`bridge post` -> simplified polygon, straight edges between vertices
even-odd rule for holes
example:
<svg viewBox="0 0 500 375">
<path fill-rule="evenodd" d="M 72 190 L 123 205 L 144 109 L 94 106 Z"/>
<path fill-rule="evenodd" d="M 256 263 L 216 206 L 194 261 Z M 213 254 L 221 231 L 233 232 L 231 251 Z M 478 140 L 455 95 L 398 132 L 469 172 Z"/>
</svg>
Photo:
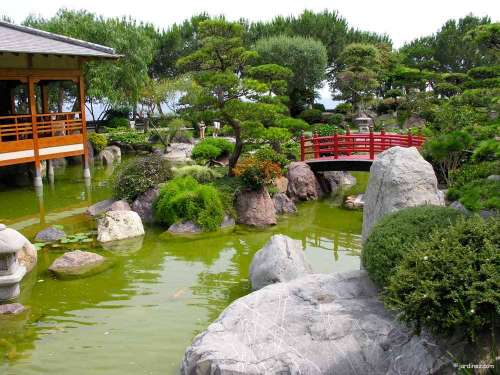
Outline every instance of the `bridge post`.
<svg viewBox="0 0 500 375">
<path fill-rule="evenodd" d="M 316 132 L 313 133 L 313 139 L 312 137 L 313 142 L 314 152 L 314 158 L 317 159 L 320 157 L 319 146 L 319 141 L 318 136 Z"/>
<path fill-rule="evenodd" d="M 345 139 L 346 147 L 347 145 L 346 155 L 351 155 L 351 151 L 349 151 L 350 147 L 350 145 L 354 146 L 354 142 L 350 139 L 351 132 L 350 131 L 350 127 L 348 124 L 346 127 L 346 135 L 347 137 Z"/>
<path fill-rule="evenodd" d="M 335 128 L 334 133 L 334 159 L 338 159 L 339 150 L 338 137 L 338 130 L 339 129 Z"/>
<path fill-rule="evenodd" d="M 409 128 L 408 131 L 407 137 L 408 147 L 412 147 L 413 143 L 412 128 Z"/>
<path fill-rule="evenodd" d="M 304 132 L 302 129 L 300 139 L 300 145 L 301 161 L 304 161 L 305 159 L 305 141 Z"/>
<path fill-rule="evenodd" d="M 373 126 L 370 126 L 369 129 L 369 156 L 371 160 L 374 160 L 375 156 L 374 145 L 374 141 Z"/>
<path fill-rule="evenodd" d="M 385 131 L 385 127 L 382 127 L 381 130 L 381 136 L 382 150 L 383 152 L 386 148 L 386 144 Z"/>
</svg>

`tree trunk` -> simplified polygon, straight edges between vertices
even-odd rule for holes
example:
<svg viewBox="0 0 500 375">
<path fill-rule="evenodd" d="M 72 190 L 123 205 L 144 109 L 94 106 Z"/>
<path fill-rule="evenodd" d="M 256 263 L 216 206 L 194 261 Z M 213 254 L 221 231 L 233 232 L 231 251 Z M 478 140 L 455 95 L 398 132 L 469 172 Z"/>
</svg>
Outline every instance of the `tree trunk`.
<svg viewBox="0 0 500 375">
<path fill-rule="evenodd" d="M 238 121 L 232 119 L 228 119 L 228 121 L 234 130 L 235 137 L 236 143 L 233 152 L 229 158 L 229 176 L 234 176 L 234 168 L 235 168 L 242 151 L 243 147 L 243 143 L 241 139 L 241 129 L 240 125 Z"/>
</svg>

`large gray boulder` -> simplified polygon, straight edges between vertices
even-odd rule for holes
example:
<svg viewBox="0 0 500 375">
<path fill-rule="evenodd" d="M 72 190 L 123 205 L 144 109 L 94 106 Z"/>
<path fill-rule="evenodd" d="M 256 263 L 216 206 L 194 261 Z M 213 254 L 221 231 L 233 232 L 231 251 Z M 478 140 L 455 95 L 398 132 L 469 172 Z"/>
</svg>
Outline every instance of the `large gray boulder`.
<svg viewBox="0 0 500 375">
<path fill-rule="evenodd" d="M 364 242 L 375 223 L 386 214 L 405 208 L 423 205 L 444 205 L 444 196 L 438 189 L 436 176 L 432 167 L 420 154 L 416 148 L 393 147 L 378 155 L 371 167 L 369 180 L 364 197 L 363 224 L 362 237 Z"/>
<path fill-rule="evenodd" d="M 295 213 L 297 210 L 295 203 L 284 193 L 278 193 L 273 196 L 273 200 L 276 212 L 276 214 L 284 214 Z"/>
<path fill-rule="evenodd" d="M 69 277 L 73 277 L 77 276 L 82 277 L 90 275 L 102 270 L 102 267 L 105 261 L 105 258 L 98 254 L 79 250 L 68 252 L 55 260 L 48 269 L 57 276 L 62 278 Z"/>
<path fill-rule="evenodd" d="M 107 146 L 104 150 L 111 152 L 113 155 L 113 160 L 116 162 L 121 162 L 121 148 L 115 145 L 110 145 L 112 146 Z"/>
<path fill-rule="evenodd" d="M 191 221 L 185 221 L 187 222 L 183 222 L 175 223 L 170 226 L 169 227 L 167 231 L 168 232 L 172 234 L 189 234 L 200 233 L 204 230 L 199 226 Z"/>
<path fill-rule="evenodd" d="M 412 336 L 410 332 L 397 322 L 394 316 L 386 311 L 377 297 L 377 289 L 363 270 L 335 274 L 313 274 L 285 283 L 273 284 L 234 301 L 207 330 L 197 336 L 186 352 L 180 369 L 183 375 L 304 374 L 312 375 L 329 374 L 356 375 L 363 374 L 379 375 L 414 374 L 452 374 L 451 359 L 429 336 Z"/>
<path fill-rule="evenodd" d="M 132 210 L 138 213 L 142 221 L 146 223 L 151 223 L 154 221 L 153 212 L 153 204 L 159 195 L 159 188 L 151 188 L 144 193 L 138 196 L 134 201 L 131 206 Z"/>
<path fill-rule="evenodd" d="M 307 275 L 313 271 L 305 259 L 301 241 L 292 239 L 283 235 L 273 235 L 266 245 L 253 256 L 249 274 L 253 290 L 257 290 L 274 283 L 289 281 Z"/>
<path fill-rule="evenodd" d="M 107 149 L 103 149 L 105 150 L 100 151 L 97 157 L 100 162 L 104 165 L 112 165 L 115 161 L 114 153 L 111 151 Z"/>
<path fill-rule="evenodd" d="M 97 240 L 101 242 L 106 242 L 125 239 L 144 235 L 144 228 L 141 220 L 138 214 L 133 211 L 109 211 L 102 217 L 98 219 L 97 232 L 98 230 Z"/>
<path fill-rule="evenodd" d="M 115 200 L 111 199 L 106 199 L 108 200 L 101 201 L 94 204 L 88 207 L 86 211 L 86 214 L 90 216 L 97 216 L 102 214 L 110 210 Z"/>
<path fill-rule="evenodd" d="M 238 194 L 236 203 L 237 219 L 237 223 L 253 226 L 261 227 L 276 224 L 276 212 L 274 204 L 267 190 L 265 188 L 258 191 L 249 190 L 243 191 Z"/>
<path fill-rule="evenodd" d="M 119 200 L 114 202 L 113 202 L 109 208 L 109 211 L 130 211 L 131 209 L 131 208 L 128 202 L 124 200 Z"/>
<path fill-rule="evenodd" d="M 348 172 L 342 171 L 326 171 L 322 172 L 317 172 L 316 176 L 323 192 L 327 194 L 335 194 L 339 189 L 343 189 L 356 184 L 356 178 Z"/>
<path fill-rule="evenodd" d="M 287 175 L 288 181 L 287 193 L 290 198 L 295 201 L 314 200 L 319 198 L 322 192 L 319 184 L 314 174 L 308 165 L 303 162 L 292 162 L 288 167 L 288 171 Z"/>
</svg>

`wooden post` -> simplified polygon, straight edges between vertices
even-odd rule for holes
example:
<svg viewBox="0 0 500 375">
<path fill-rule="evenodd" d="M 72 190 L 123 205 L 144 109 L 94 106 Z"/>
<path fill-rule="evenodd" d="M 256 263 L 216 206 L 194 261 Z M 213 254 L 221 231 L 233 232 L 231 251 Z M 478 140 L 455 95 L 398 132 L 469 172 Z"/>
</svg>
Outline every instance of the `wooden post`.
<svg viewBox="0 0 500 375">
<path fill-rule="evenodd" d="M 338 139 L 338 132 L 337 128 L 335 128 L 334 133 L 334 159 L 338 159 L 339 150 Z"/>
<path fill-rule="evenodd" d="M 381 130 L 381 138 L 382 150 L 383 152 L 386 148 L 386 144 L 385 131 L 385 127 L 382 127 Z"/>
<path fill-rule="evenodd" d="M 301 161 L 304 161 L 305 159 L 305 141 L 304 132 L 302 129 L 300 139 L 300 145 Z"/>
<path fill-rule="evenodd" d="M 374 147 L 374 141 L 373 126 L 370 126 L 369 129 L 369 154 L 370 160 L 374 160 L 375 156 Z"/>
<path fill-rule="evenodd" d="M 81 74 L 78 78 L 79 83 L 80 105 L 80 117 L 82 125 L 82 135 L 84 151 L 83 160 L 83 178 L 91 178 L 90 172 L 88 155 L 89 155 L 86 123 L 85 104 L 85 84 L 83 75 Z"/>
<path fill-rule="evenodd" d="M 319 146 L 319 141 L 316 131 L 315 133 L 314 131 L 312 141 L 313 139 L 314 155 L 315 159 L 317 159 L 320 157 Z"/>
<path fill-rule="evenodd" d="M 37 119 L 36 114 L 36 106 L 35 89 L 33 76 L 28 76 L 28 91 L 30 110 L 31 119 L 32 125 L 32 133 L 34 153 L 34 164 L 35 168 L 34 185 L 35 187 L 39 187 L 43 186 L 42 176 L 41 171 L 41 166 L 39 154 L 38 135 Z"/>
<path fill-rule="evenodd" d="M 408 147 L 412 147 L 413 143 L 412 128 L 409 128 L 408 130 L 407 139 Z"/>
<path fill-rule="evenodd" d="M 348 124 L 346 127 L 346 135 L 347 137 L 345 138 L 346 142 L 345 142 L 347 147 L 348 144 L 348 149 L 352 146 L 353 148 L 354 144 L 353 141 L 350 137 L 351 133 L 350 131 L 350 127 Z M 346 151 L 346 155 L 348 156 L 351 155 L 351 151 Z"/>
</svg>

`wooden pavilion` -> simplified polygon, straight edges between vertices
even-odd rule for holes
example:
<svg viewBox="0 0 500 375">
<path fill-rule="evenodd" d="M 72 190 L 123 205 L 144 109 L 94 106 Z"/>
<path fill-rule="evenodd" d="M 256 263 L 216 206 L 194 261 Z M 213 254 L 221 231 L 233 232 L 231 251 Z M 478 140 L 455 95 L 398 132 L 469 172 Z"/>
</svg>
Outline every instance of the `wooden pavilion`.
<svg viewBox="0 0 500 375">
<path fill-rule="evenodd" d="M 97 59 L 116 59 L 120 56 L 111 48 L 63 36 L 5 22 L 0 21 L 0 167 L 10 165 L 24 163 L 35 163 L 35 186 L 42 186 L 41 161 L 71 156 L 83 156 L 84 177 L 90 177 L 88 158 L 85 107 L 85 91 L 82 67 L 86 61 Z"/>
</svg>

